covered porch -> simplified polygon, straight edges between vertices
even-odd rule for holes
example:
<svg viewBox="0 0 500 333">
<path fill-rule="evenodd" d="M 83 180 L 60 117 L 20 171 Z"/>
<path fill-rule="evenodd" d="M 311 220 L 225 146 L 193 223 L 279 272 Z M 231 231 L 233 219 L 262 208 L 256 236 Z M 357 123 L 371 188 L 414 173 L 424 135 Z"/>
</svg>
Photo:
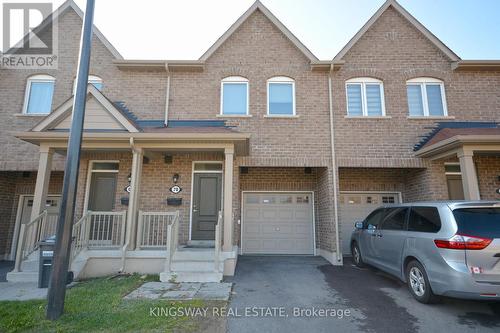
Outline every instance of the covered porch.
<svg viewBox="0 0 500 333">
<path fill-rule="evenodd" d="M 431 162 L 438 161 L 458 160 L 455 172 L 460 175 L 464 200 L 500 200 L 500 127 L 495 123 L 458 123 L 458 125 L 454 125 L 435 129 L 417 148 L 415 155 Z"/>
<path fill-rule="evenodd" d="M 152 132 L 144 131 L 132 133 L 108 132 L 84 132 L 71 255 L 71 268 L 80 278 L 124 272 L 161 273 L 162 280 L 169 280 L 174 275 L 181 278 L 187 261 L 200 261 L 192 269 L 215 272 L 218 279 L 234 273 L 237 255 L 234 238 L 233 201 L 238 169 L 233 166 L 235 156 L 248 154 L 248 135 L 225 128 L 197 128 L 183 127 Z M 19 242 L 17 249 L 15 271 L 20 272 L 35 252 L 39 241 L 55 233 L 58 215 L 44 210 L 53 154 L 66 154 L 68 132 L 45 131 L 20 133 L 17 137 L 40 146 L 40 157 L 30 222 L 21 226 Z"/>
</svg>

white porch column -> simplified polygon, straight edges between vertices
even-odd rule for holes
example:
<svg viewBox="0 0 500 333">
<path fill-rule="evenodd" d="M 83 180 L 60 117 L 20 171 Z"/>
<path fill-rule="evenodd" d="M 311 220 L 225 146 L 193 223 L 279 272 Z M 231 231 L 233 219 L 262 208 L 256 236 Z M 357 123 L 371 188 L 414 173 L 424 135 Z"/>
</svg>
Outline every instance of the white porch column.
<svg viewBox="0 0 500 333">
<path fill-rule="evenodd" d="M 465 200 L 480 200 L 480 195 L 476 170 L 473 160 L 473 152 L 474 151 L 462 148 L 457 155 L 459 159 L 462 176 L 462 180 L 464 193 Z"/>
<path fill-rule="evenodd" d="M 223 222 L 224 234 L 223 251 L 232 251 L 233 247 L 233 179 L 233 170 L 234 148 L 232 147 L 230 148 L 225 148 L 225 155 L 224 178 L 224 191 L 223 195 L 224 199 L 223 208 L 224 220 Z"/>
<path fill-rule="evenodd" d="M 126 240 L 128 243 L 127 249 L 134 249 L 136 244 L 137 224 L 137 215 L 139 203 L 140 191 L 140 186 L 142 170 L 143 158 L 143 148 L 134 147 L 132 151 L 133 154 L 132 159 L 131 182 L 130 181 L 131 190 L 129 196 L 129 202 L 127 215 L 126 236 Z"/>
<path fill-rule="evenodd" d="M 44 209 L 47 196 L 52 164 L 53 150 L 47 146 L 41 144 L 40 149 L 39 163 L 35 188 L 32 208 L 30 220 L 35 219 Z M 23 250 L 23 244 L 25 236 L 25 224 L 21 224 L 19 233 L 18 242 L 16 248 L 16 254 L 14 271 L 18 273 L 21 269 L 21 258 Z"/>
<path fill-rule="evenodd" d="M 31 220 L 37 217 L 44 209 L 47 196 L 51 172 L 53 155 L 53 150 L 47 146 L 42 146 L 41 144 L 40 149 L 39 165 L 38 167 L 37 176 L 34 194 L 33 203 L 31 214 Z"/>
</svg>

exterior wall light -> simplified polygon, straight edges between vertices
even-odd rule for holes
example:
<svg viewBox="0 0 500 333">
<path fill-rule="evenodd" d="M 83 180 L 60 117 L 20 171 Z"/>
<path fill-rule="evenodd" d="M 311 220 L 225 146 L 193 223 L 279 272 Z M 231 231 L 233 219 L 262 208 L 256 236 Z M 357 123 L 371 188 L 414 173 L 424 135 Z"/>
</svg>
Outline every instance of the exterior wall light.
<svg viewBox="0 0 500 333">
<path fill-rule="evenodd" d="M 177 184 L 177 181 L 178 183 L 180 177 L 178 173 L 175 173 L 172 178 L 173 183 L 176 184 Z"/>
</svg>

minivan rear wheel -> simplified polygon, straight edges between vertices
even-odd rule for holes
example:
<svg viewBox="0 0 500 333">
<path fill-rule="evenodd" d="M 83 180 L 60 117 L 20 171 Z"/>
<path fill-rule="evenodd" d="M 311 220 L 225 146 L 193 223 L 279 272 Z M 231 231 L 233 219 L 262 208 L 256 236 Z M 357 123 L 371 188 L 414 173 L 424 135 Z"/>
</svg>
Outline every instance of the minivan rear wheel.
<svg viewBox="0 0 500 333">
<path fill-rule="evenodd" d="M 360 250 L 358 245 L 354 242 L 351 246 L 351 252 L 353 260 L 353 261 L 356 266 L 361 268 L 365 266 L 365 265 L 362 258 Z"/>
<path fill-rule="evenodd" d="M 410 292 L 416 300 L 422 303 L 426 304 L 435 303 L 440 299 L 435 295 L 432 290 L 428 279 L 427 274 L 423 266 L 416 260 L 411 260 L 413 261 L 409 262 L 406 268 L 406 276 L 408 288 Z"/>
</svg>

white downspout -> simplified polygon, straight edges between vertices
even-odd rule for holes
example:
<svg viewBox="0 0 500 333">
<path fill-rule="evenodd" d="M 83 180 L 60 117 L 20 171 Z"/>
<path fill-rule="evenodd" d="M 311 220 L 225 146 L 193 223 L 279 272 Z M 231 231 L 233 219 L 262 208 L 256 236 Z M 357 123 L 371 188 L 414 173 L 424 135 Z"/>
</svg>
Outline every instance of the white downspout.
<svg viewBox="0 0 500 333">
<path fill-rule="evenodd" d="M 336 251 L 336 259 L 338 263 L 341 263 L 342 261 L 340 242 L 338 216 L 337 180 L 337 176 L 335 150 L 334 125 L 333 100 L 332 85 L 332 81 L 333 65 L 332 63 L 330 70 L 328 78 L 329 98 L 329 107 L 331 143 L 332 174 L 333 188 L 334 196 L 333 194 L 334 218 L 335 229 Z"/>
<path fill-rule="evenodd" d="M 167 83 L 166 92 L 165 111 L 165 118 L 164 123 L 166 128 L 168 125 L 168 121 L 169 107 L 169 103 L 170 85 L 170 77 L 171 75 L 168 68 L 168 63 L 166 63 L 165 66 L 167 74 Z"/>
</svg>

